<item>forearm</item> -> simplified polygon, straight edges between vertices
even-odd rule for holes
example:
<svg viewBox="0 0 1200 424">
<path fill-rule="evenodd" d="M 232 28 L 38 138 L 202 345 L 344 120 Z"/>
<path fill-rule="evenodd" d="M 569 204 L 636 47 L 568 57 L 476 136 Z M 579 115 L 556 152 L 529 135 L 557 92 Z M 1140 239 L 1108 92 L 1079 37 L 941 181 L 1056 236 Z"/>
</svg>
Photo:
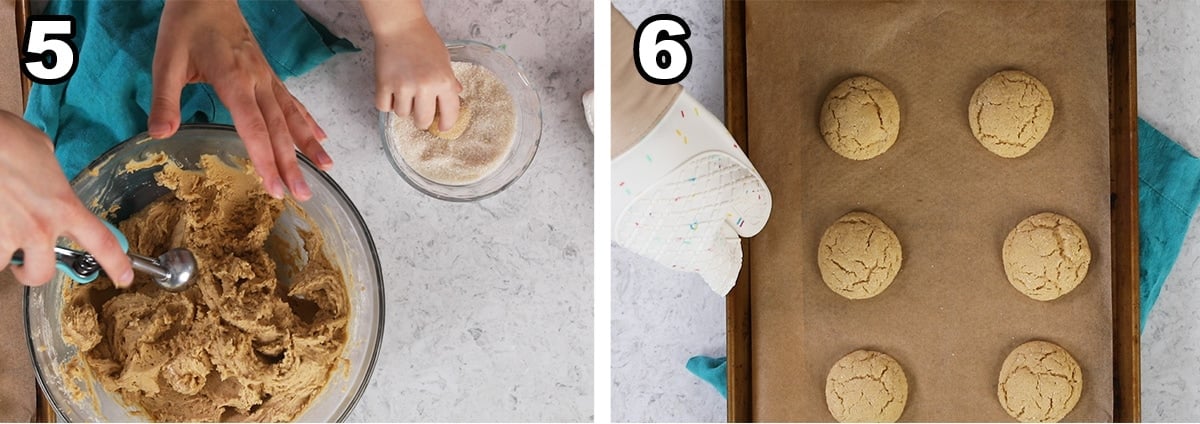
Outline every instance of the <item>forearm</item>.
<svg viewBox="0 0 1200 424">
<path fill-rule="evenodd" d="M 391 35 L 404 31 L 417 24 L 427 24 L 421 0 L 360 0 L 373 34 L 377 37 Z"/>
</svg>

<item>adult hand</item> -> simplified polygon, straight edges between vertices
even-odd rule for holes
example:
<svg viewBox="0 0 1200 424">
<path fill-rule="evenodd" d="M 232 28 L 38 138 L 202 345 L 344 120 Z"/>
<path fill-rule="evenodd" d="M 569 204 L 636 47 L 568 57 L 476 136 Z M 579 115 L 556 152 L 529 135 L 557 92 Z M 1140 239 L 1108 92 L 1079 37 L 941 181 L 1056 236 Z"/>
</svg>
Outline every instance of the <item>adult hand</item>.
<svg viewBox="0 0 1200 424">
<path fill-rule="evenodd" d="M 327 137 L 303 105 L 288 91 L 266 61 L 236 2 L 232 0 L 170 0 L 165 3 L 157 39 L 153 67 L 153 101 L 148 125 L 151 137 L 164 138 L 174 134 L 180 124 L 180 94 L 187 83 L 205 82 L 211 85 L 230 112 L 239 135 L 244 141 L 248 154 L 268 193 L 277 198 L 284 197 L 284 184 L 296 199 L 303 201 L 311 197 L 311 191 L 301 173 L 295 153 L 296 146 L 322 169 L 329 169 L 333 162 L 319 143 Z"/>
<path fill-rule="evenodd" d="M 0 269 L 7 267 L 13 254 L 19 249 L 23 251 L 23 265 L 13 267 L 14 276 L 23 284 L 33 286 L 44 284 L 54 276 L 56 260 L 53 249 L 58 238 L 64 236 L 72 239 L 93 256 L 118 287 L 128 287 L 133 278 L 133 271 L 129 260 L 115 237 L 105 225 L 83 205 L 71 188 L 55 160 L 52 143 L 46 135 L 16 115 L 0 110 L 0 199 L 7 199 L 0 215 Z"/>
<path fill-rule="evenodd" d="M 425 17 L 419 1 L 408 0 L 395 3 L 376 1 L 362 1 L 372 28 L 376 46 L 375 56 L 376 78 L 376 107 L 382 111 L 391 111 L 402 117 L 411 115 L 415 126 L 424 129 L 429 128 L 436 114 L 440 115 L 439 129 L 445 131 L 450 129 L 457 119 L 459 112 L 459 97 L 462 87 L 452 70 L 448 51 L 434 28 Z"/>
</svg>

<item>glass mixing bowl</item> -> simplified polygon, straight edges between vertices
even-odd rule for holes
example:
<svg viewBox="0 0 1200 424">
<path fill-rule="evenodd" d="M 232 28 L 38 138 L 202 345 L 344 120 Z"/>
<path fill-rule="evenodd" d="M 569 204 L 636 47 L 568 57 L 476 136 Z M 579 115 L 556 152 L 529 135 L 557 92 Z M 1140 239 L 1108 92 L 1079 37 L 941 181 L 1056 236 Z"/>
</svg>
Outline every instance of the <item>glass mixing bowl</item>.
<svg viewBox="0 0 1200 424">
<path fill-rule="evenodd" d="M 471 41 L 453 41 L 446 44 L 452 61 L 476 63 L 493 72 L 504 83 L 513 99 L 516 115 L 515 139 L 506 157 L 496 170 L 473 183 L 462 185 L 451 185 L 439 183 L 425 178 L 408 165 L 400 154 L 388 130 L 395 119 L 403 119 L 390 112 L 381 112 L 379 116 L 379 128 L 385 149 L 390 160 L 402 177 L 417 190 L 432 197 L 449 201 L 473 201 L 488 197 L 502 191 L 518 179 L 530 165 L 536 153 L 541 135 L 542 118 L 539 96 L 528 79 L 514 60 L 503 52 L 489 45 Z"/>
<path fill-rule="evenodd" d="M 357 209 L 334 181 L 301 155 L 300 167 L 314 194 L 311 199 L 300 204 L 325 239 L 324 254 L 341 267 L 350 299 L 351 311 L 347 342 L 342 363 L 332 373 L 328 385 L 296 420 L 310 422 L 326 422 L 345 419 L 366 387 L 375 365 L 383 332 L 384 310 L 384 290 L 380 265 L 371 236 Z M 104 154 L 72 181 L 73 188 L 86 205 L 98 214 L 116 204 L 119 208 L 110 220 L 119 222 L 169 192 L 155 182 L 153 175 L 161 166 L 123 173 L 124 164 L 161 151 L 184 169 L 198 169 L 201 155 L 213 154 L 232 164 L 232 158 L 246 158 L 244 145 L 232 127 L 216 125 L 185 125 L 170 139 L 155 140 L 143 134 L 121 143 Z M 61 273 L 47 285 L 25 289 L 24 323 L 39 385 L 60 417 L 69 421 L 140 421 L 148 418 L 134 413 L 93 381 L 83 382 L 93 390 L 82 390 L 84 399 L 74 399 L 68 386 L 78 382 L 64 381 L 64 367 L 77 353 L 74 347 L 63 342 L 61 335 L 62 288 L 69 283 Z M 292 246 L 300 246 L 296 229 L 309 229 L 309 222 L 288 208 L 272 232 Z M 288 267 L 280 264 L 280 280 L 286 284 Z M 162 252 L 136 252 L 154 257 Z"/>
</svg>

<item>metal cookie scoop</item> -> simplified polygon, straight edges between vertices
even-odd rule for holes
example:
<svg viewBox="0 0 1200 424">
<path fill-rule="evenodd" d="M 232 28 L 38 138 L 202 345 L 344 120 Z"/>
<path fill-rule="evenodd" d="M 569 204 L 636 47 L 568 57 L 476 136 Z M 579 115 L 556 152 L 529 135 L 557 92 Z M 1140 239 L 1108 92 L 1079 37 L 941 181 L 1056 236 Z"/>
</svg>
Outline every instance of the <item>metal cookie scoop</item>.
<svg viewBox="0 0 1200 424">
<path fill-rule="evenodd" d="M 194 256 L 189 250 L 181 248 L 174 248 L 154 259 L 144 257 L 133 253 L 129 253 L 133 268 L 140 272 L 150 274 L 158 285 L 165 290 L 175 292 L 186 288 L 196 269 L 196 261 Z"/>
<path fill-rule="evenodd" d="M 151 275 L 156 283 L 162 288 L 168 291 L 176 292 L 185 289 L 196 270 L 196 261 L 194 255 L 186 249 L 178 248 L 170 250 L 157 258 L 149 258 L 128 252 L 134 270 Z M 87 253 L 56 246 L 55 250 L 57 266 L 59 270 L 69 275 L 80 284 L 86 284 L 95 280 L 101 268 L 92 255 Z M 11 262 L 16 265 L 23 265 L 23 251 L 18 251 L 13 256 Z"/>
<path fill-rule="evenodd" d="M 149 258 L 129 252 L 128 239 L 112 224 L 102 220 L 103 224 L 111 231 L 131 260 L 132 267 L 139 272 L 150 274 L 160 287 L 168 291 L 177 292 L 186 288 L 196 269 L 196 261 L 194 255 L 186 249 L 180 248 L 172 249 L 156 258 Z M 56 268 L 69 275 L 79 284 L 88 284 L 96 279 L 102 269 L 91 254 L 62 247 L 55 246 Z M 23 252 L 19 250 L 13 254 L 11 263 L 15 265 L 23 265 Z"/>
</svg>

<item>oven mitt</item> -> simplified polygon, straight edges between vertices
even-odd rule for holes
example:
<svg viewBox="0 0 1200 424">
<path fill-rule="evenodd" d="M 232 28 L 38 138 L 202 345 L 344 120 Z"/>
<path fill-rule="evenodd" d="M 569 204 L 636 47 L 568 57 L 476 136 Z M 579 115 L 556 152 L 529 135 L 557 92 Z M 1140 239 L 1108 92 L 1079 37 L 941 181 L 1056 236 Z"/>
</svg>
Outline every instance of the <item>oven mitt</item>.
<svg viewBox="0 0 1200 424">
<path fill-rule="evenodd" d="M 1145 327 L 1146 320 L 1180 251 L 1193 215 L 1200 203 L 1200 160 L 1188 153 L 1185 149 L 1143 120 L 1139 119 L 1138 131 L 1139 147 L 1139 204 L 1141 329 Z"/>
<path fill-rule="evenodd" d="M 79 51 L 77 70 L 68 82 L 51 86 L 33 84 L 24 118 L 48 134 L 55 144 L 55 153 L 67 177 L 71 180 L 92 161 L 123 140 L 146 131 L 152 93 L 151 72 L 155 45 L 163 1 L 139 1 L 105 0 L 101 1 L 51 1 L 43 14 L 75 16 L 77 25 L 74 41 Z M 320 24 L 303 13 L 293 1 L 240 1 L 239 5 L 267 60 L 281 79 L 303 74 L 337 53 L 357 50 L 351 43 L 334 36 Z M 180 101 L 182 123 L 232 123 L 231 116 L 208 84 L 190 84 L 183 89 Z"/>
<path fill-rule="evenodd" d="M 594 132 L 594 95 L 593 90 L 589 90 L 584 93 L 582 100 L 585 118 L 587 124 L 590 132 Z"/>
<path fill-rule="evenodd" d="M 723 296 L 734 286 L 742 265 L 741 237 L 752 237 L 763 228 L 770 213 L 771 197 L 765 183 L 721 122 L 678 85 L 661 86 L 648 83 L 637 72 L 633 63 L 632 48 L 620 48 L 633 45 L 634 28 L 614 7 L 612 13 L 613 58 L 612 81 L 612 231 L 613 242 L 672 269 L 698 273 L 715 292 Z"/>
</svg>

